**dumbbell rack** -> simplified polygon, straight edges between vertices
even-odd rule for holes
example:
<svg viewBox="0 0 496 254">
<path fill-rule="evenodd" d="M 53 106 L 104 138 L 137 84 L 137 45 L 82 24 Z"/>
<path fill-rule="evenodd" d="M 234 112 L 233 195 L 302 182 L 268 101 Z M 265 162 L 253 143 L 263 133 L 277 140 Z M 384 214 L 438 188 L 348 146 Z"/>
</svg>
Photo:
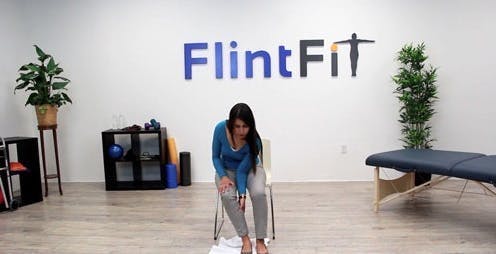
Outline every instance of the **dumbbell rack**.
<svg viewBox="0 0 496 254">
<path fill-rule="evenodd" d="M 0 184 L 1 194 L 3 198 L 5 206 L 5 208 L 13 210 L 17 209 L 18 205 L 18 201 L 14 199 L 11 179 L 9 165 L 8 156 L 6 147 L 7 145 L 3 137 L 0 137 L 1 142 L 0 149 L 0 159 L 3 159 L 4 162 L 2 166 L 0 166 Z M 6 176 L 8 188 L 8 192 L 9 198 L 7 198 L 6 193 L 5 187 L 2 179 L 1 174 L 2 170 L 6 172 Z"/>
</svg>

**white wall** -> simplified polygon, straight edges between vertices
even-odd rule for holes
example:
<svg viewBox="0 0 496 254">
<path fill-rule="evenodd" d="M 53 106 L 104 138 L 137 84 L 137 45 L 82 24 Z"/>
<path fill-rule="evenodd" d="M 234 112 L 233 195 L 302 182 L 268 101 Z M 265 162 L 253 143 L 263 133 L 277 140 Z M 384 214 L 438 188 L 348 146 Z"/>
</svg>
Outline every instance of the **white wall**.
<svg viewBox="0 0 496 254">
<path fill-rule="evenodd" d="M 26 42 L 26 31 L 24 27 L 21 8 L 13 1 L 0 1 L 0 32 L 1 36 L 0 41 L 0 113 L 1 119 L 0 123 L 0 136 L 32 135 L 31 115 L 24 115 L 25 107 L 24 109 L 25 99 L 13 97 L 16 77 L 17 71 L 22 64 L 25 58 L 29 56 L 29 52 L 18 45 Z"/>
<path fill-rule="evenodd" d="M 100 131 L 112 128 L 112 114 L 123 114 L 129 124 L 141 124 L 154 118 L 167 126 L 170 136 L 175 137 L 179 151 L 190 151 L 192 155 L 192 181 L 212 181 L 213 171 L 210 155 L 212 129 L 219 120 L 225 119 L 231 106 L 240 101 L 246 102 L 253 108 L 261 136 L 272 138 L 274 181 L 371 180 L 372 170 L 364 165 L 365 157 L 371 153 L 400 148 L 397 100 L 392 93 L 391 77 L 396 71 L 395 54 L 405 43 L 425 41 L 431 64 L 439 67 L 439 101 L 434 123 L 435 148 L 494 153 L 494 108 L 493 60 L 496 56 L 493 50 L 496 40 L 492 26 L 496 21 L 493 11 L 496 4 L 491 0 L 461 1 L 328 1 L 260 1 L 195 0 L 185 1 L 65 1 L 3 1 L 0 9 L 1 19 L 14 25 L 0 25 L 9 40 L 0 42 L 1 50 L 8 55 L 0 59 L 1 109 L 1 117 L 10 121 L 0 123 L 1 132 L 10 135 L 36 135 L 34 114 L 31 108 L 24 108 L 25 94 L 11 95 L 16 70 L 22 64 L 35 59 L 31 44 L 36 43 L 57 58 L 71 82 L 69 92 L 75 104 L 61 108 L 59 118 L 59 135 L 63 181 L 104 181 Z M 354 31 L 362 38 L 376 40 L 375 44 L 361 45 L 357 78 L 350 78 L 347 46 L 339 46 L 340 77 L 330 79 L 328 60 L 322 64 L 310 64 L 308 78 L 299 78 L 299 39 L 325 39 L 325 50 L 312 49 L 311 53 L 325 53 L 329 59 L 329 46 L 332 41 L 348 39 Z M 272 56 L 272 78 L 263 78 L 260 66 L 255 65 L 255 78 L 244 78 L 244 65 L 240 63 L 240 78 L 233 80 L 229 78 L 228 63 L 224 63 L 224 80 L 214 79 L 213 42 L 224 42 L 225 62 L 230 40 L 237 40 L 240 57 L 245 50 L 268 50 Z M 209 65 L 193 68 L 193 80 L 184 80 L 183 44 L 190 42 L 209 42 Z M 283 78 L 278 74 L 277 45 L 283 45 L 293 50 L 287 66 L 293 71 L 293 78 Z M 347 145 L 347 154 L 340 153 L 342 145 Z"/>
</svg>

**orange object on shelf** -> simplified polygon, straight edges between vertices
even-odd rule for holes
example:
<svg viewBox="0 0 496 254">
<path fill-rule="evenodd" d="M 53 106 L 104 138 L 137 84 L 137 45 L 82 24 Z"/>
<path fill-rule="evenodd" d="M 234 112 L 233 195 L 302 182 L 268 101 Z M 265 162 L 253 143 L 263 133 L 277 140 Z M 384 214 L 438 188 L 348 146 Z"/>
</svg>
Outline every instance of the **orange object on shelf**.
<svg viewBox="0 0 496 254">
<path fill-rule="evenodd" d="M 21 163 L 19 162 L 10 162 L 9 167 L 11 171 L 24 171 L 28 169 Z"/>
</svg>

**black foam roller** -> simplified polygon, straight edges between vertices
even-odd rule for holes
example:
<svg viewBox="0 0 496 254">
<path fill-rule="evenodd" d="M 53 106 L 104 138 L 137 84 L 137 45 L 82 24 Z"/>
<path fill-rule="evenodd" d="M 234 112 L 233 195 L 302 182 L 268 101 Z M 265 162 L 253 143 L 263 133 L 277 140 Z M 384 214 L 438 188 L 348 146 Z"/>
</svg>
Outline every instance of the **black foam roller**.
<svg viewBox="0 0 496 254">
<path fill-rule="evenodd" d="M 183 186 L 187 186 L 191 185 L 191 157 L 190 152 L 180 152 L 180 177 L 181 175 L 180 184 Z"/>
</svg>

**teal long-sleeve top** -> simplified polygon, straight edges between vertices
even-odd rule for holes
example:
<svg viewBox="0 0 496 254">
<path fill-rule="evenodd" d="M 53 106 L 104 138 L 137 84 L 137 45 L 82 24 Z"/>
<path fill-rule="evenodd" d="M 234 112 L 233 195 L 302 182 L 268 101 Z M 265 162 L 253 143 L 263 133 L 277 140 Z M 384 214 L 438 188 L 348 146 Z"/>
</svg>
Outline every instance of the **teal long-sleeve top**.
<svg viewBox="0 0 496 254">
<path fill-rule="evenodd" d="M 226 126 L 227 120 L 224 120 L 216 125 L 214 132 L 212 146 L 212 159 L 217 175 L 221 178 L 226 175 L 225 169 L 236 170 L 236 185 L 239 194 L 246 194 L 247 175 L 252 166 L 250 155 L 250 149 L 248 144 L 246 144 L 238 150 L 234 150 L 229 143 L 226 131 Z M 257 145 L 260 149 L 261 144 L 259 140 L 257 140 Z M 256 163 L 259 163 L 258 157 Z"/>
</svg>

